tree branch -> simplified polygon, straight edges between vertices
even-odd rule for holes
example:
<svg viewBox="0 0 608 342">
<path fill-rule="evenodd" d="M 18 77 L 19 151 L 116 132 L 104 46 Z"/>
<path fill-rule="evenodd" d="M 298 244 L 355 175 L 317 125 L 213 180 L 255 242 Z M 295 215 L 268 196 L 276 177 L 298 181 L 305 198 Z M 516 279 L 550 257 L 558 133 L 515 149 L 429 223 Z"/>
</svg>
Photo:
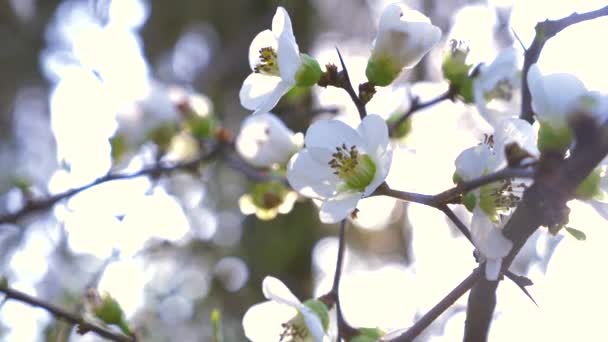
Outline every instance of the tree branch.
<svg viewBox="0 0 608 342">
<path fill-rule="evenodd" d="M 473 272 L 458 285 L 439 302 L 422 317 L 411 327 L 404 333 L 392 339 L 387 340 L 386 342 L 410 342 L 420 334 L 425 329 L 433 323 L 439 316 L 459 299 L 463 295 L 474 286 L 474 285 L 481 277 L 482 272 L 477 267 Z"/>
<path fill-rule="evenodd" d="M 574 13 L 564 18 L 557 20 L 547 20 L 537 23 L 535 29 L 536 33 L 533 41 L 530 46 L 526 51 L 524 57 L 524 63 L 522 73 L 522 96 L 521 113 L 520 118 L 532 123 L 534 122 L 534 113 L 531 104 L 531 96 L 527 81 L 527 76 L 531 65 L 537 62 L 544 46 L 547 41 L 561 31 L 572 25 L 585 21 L 608 15 L 608 6 L 596 10 L 580 14 Z"/>
<path fill-rule="evenodd" d="M 575 198 L 575 193 L 578 186 L 608 154 L 608 124 L 598 126 L 592 117 L 577 113 L 571 122 L 576 138 L 576 147 L 572 150 L 569 158 L 562 160 L 561 155 L 555 157 L 547 153 L 541 156 L 538 174 L 533 185 L 525 191 L 521 202 L 503 229 L 503 235 L 513 242 L 513 247 L 509 254 L 503 259 L 502 271 L 506 272 L 516 256 L 530 236 L 541 226 L 554 227 L 560 227 L 566 223 L 569 211 L 565 203 Z M 465 327 L 465 342 L 486 341 L 495 306 L 495 293 L 498 283 L 489 281 L 483 276 L 470 294 Z"/>
<path fill-rule="evenodd" d="M 41 308 L 47 311 L 57 318 L 61 319 L 73 325 L 77 325 L 86 331 L 90 331 L 94 332 L 100 336 L 113 341 L 122 342 L 133 342 L 137 341 L 134 337 L 128 336 L 88 322 L 83 318 L 77 315 L 67 311 L 59 307 L 4 285 L 0 281 L 0 292 L 4 293 L 7 299 L 11 299 L 26 303 L 32 306 Z"/>
<path fill-rule="evenodd" d="M 342 57 L 340 51 L 336 48 L 342 68 L 340 75 L 340 80 L 339 85 L 334 85 L 340 87 L 346 91 L 355 105 L 356 105 L 358 111 L 361 119 L 368 115 L 366 111 L 365 105 L 361 99 L 357 94 L 352 86 L 352 84 L 349 77 L 348 72 Z"/>
<path fill-rule="evenodd" d="M 170 163 L 160 162 L 154 165 L 140 170 L 134 173 L 109 173 L 85 185 L 62 192 L 45 198 L 28 200 L 23 207 L 13 212 L 7 213 L 0 215 L 0 224 L 14 223 L 26 216 L 31 214 L 49 209 L 60 201 L 71 197 L 81 192 L 98 185 L 111 181 L 129 179 L 144 176 L 156 176 L 164 174 L 169 174 L 179 171 L 195 169 L 202 162 L 213 159 L 219 152 L 222 149 L 218 146 L 208 153 L 190 161 L 175 163 Z"/>
</svg>

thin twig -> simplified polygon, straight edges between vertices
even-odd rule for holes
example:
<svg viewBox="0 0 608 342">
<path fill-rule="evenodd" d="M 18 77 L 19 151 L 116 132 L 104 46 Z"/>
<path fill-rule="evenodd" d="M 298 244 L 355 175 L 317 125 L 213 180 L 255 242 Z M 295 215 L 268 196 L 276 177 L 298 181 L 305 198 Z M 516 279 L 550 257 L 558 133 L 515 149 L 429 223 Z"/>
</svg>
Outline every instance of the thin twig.
<svg viewBox="0 0 608 342">
<path fill-rule="evenodd" d="M 436 204 L 449 203 L 458 197 L 484 185 L 507 179 L 516 178 L 526 178 L 530 179 L 534 177 L 535 171 L 530 168 L 505 168 L 469 181 L 462 182 L 455 187 L 440 193 L 434 196 L 434 201 Z"/>
<path fill-rule="evenodd" d="M 450 87 L 446 92 L 428 101 L 424 102 L 420 102 L 419 97 L 413 97 L 412 102 L 408 110 L 402 115 L 394 122 L 389 125 L 389 136 L 392 136 L 398 127 L 401 125 L 416 112 L 426 108 L 432 106 L 445 100 L 452 99 L 455 95 L 455 88 Z"/>
<path fill-rule="evenodd" d="M 365 106 L 363 102 L 359 97 L 352 86 L 348 73 L 347 69 L 344 62 L 340 52 L 338 48 L 336 48 L 342 68 L 341 74 L 341 78 L 340 87 L 346 91 L 355 105 L 356 105 L 358 111 L 361 119 L 368 115 L 367 114 Z"/>
<path fill-rule="evenodd" d="M 112 181 L 136 178 L 142 176 L 168 174 L 178 171 L 186 170 L 190 170 L 198 166 L 201 162 L 212 159 L 219 152 L 219 148 L 212 150 L 212 152 L 190 161 L 175 163 L 170 163 L 160 162 L 152 166 L 145 168 L 133 173 L 109 173 L 85 185 L 75 188 L 44 198 L 31 200 L 27 201 L 23 207 L 13 212 L 7 213 L 0 215 L 0 224 L 11 223 L 15 223 L 20 219 L 28 215 L 41 211 L 49 209 L 62 200 L 69 198 L 81 192 L 101 184 Z"/>
<path fill-rule="evenodd" d="M 429 326 L 444 312 L 469 290 L 470 290 L 480 277 L 482 273 L 478 267 L 473 272 L 451 291 L 439 302 L 415 323 L 415 324 L 402 334 L 392 339 L 385 341 L 388 342 L 410 342 Z"/>
<path fill-rule="evenodd" d="M 533 41 L 524 54 L 524 63 L 522 73 L 522 98 L 520 118 L 532 123 L 534 122 L 534 113 L 531 104 L 531 96 L 527 81 L 527 77 L 530 67 L 537 62 L 544 46 L 547 41 L 561 31 L 570 26 L 575 24 L 608 15 L 608 6 L 596 10 L 580 14 L 574 13 L 564 18 L 556 20 L 547 20 L 537 23 L 535 29 L 536 33 Z"/>
<path fill-rule="evenodd" d="M 94 332 L 100 336 L 113 341 L 124 342 L 135 342 L 135 338 L 130 336 L 115 332 L 108 329 L 88 322 L 83 318 L 64 309 L 24 293 L 6 286 L 0 286 L 0 292 L 4 293 L 7 299 L 15 300 L 26 303 L 32 306 L 41 308 L 47 311 L 57 318 L 61 319 L 71 324 L 79 326 L 85 330 Z"/>
<path fill-rule="evenodd" d="M 444 205 L 440 205 L 438 209 L 442 211 L 456 226 L 463 235 L 474 245 L 469 229 L 466 226 L 455 214 L 446 204 L 442 204 Z"/>
</svg>

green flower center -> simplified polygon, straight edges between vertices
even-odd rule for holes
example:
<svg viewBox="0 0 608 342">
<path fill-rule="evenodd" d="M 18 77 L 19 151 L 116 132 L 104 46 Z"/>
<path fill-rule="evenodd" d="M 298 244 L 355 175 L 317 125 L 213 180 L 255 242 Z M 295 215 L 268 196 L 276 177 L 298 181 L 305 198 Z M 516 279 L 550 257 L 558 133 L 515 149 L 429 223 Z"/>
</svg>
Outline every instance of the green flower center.
<svg viewBox="0 0 608 342">
<path fill-rule="evenodd" d="M 260 49 L 259 53 L 261 53 L 259 57 L 260 61 L 254 68 L 254 72 L 259 73 L 266 75 L 279 76 L 279 71 L 277 57 L 277 52 L 271 47 L 265 47 Z"/>
<path fill-rule="evenodd" d="M 257 183 L 253 188 L 251 192 L 253 203 L 259 208 L 268 209 L 272 209 L 277 207 L 281 205 L 288 191 L 283 184 L 276 182 L 267 182 L 265 183 Z"/>
<path fill-rule="evenodd" d="M 336 152 L 332 154 L 333 159 L 328 162 L 328 165 L 334 170 L 334 174 L 344 181 L 344 190 L 355 190 L 361 192 L 372 182 L 376 172 L 376 166 L 372 159 L 367 154 L 360 154 L 356 146 L 347 147 L 345 143 L 336 147 Z"/>
<path fill-rule="evenodd" d="M 309 332 L 303 319 L 299 313 L 298 315 L 288 322 L 281 324 L 283 331 L 280 335 L 279 342 L 288 342 L 305 341 L 309 334 Z"/>
<path fill-rule="evenodd" d="M 496 222 L 498 221 L 500 213 L 504 213 L 517 206 L 526 187 L 524 183 L 514 183 L 513 180 L 506 180 L 499 183 L 491 184 L 480 187 L 480 196 L 479 205 L 483 212 L 492 220 Z"/>
</svg>

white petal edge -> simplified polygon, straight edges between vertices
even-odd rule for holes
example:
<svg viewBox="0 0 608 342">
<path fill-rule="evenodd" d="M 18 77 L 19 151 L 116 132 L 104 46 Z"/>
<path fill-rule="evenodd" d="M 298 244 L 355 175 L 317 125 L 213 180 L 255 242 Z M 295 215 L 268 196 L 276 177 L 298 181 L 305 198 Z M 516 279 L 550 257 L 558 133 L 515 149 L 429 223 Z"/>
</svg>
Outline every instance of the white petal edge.
<svg viewBox="0 0 608 342">
<path fill-rule="evenodd" d="M 258 342 L 277 341 L 284 329 L 280 324 L 291 320 L 297 313 L 296 308 L 271 301 L 267 301 L 253 305 L 249 308 L 243 317 L 242 324 L 245 335 L 248 339 L 254 342 Z"/>
<path fill-rule="evenodd" d="M 283 7 L 279 6 L 276 11 L 272 21 L 272 31 L 277 38 L 282 35 L 287 35 L 293 37 L 292 24 L 288 13 Z"/>
<path fill-rule="evenodd" d="M 288 305 L 293 307 L 297 309 L 302 304 L 299 300 L 289 289 L 285 284 L 278 279 L 270 276 L 266 276 L 263 281 L 262 286 L 263 291 L 264 295 L 267 299 L 272 300 L 279 303 Z"/>
<path fill-rule="evenodd" d="M 301 63 L 299 48 L 293 36 L 282 35 L 278 39 L 278 47 L 277 54 L 279 70 L 282 79 L 295 83 L 295 75 L 299 68 Z"/>
<path fill-rule="evenodd" d="M 498 278 L 502 265 L 502 258 L 497 258 L 499 259 L 488 259 L 486 260 L 485 271 L 485 275 L 487 280 L 492 281 L 496 281 Z"/>
<path fill-rule="evenodd" d="M 490 150 L 484 145 L 480 145 L 463 150 L 455 161 L 456 173 L 465 180 L 470 180 L 483 175 L 485 169 L 490 162 L 491 154 Z"/>
<path fill-rule="evenodd" d="M 281 77 L 265 75 L 258 73 L 251 73 L 244 81 L 239 93 L 240 102 L 243 107 L 250 110 L 255 110 L 264 106 L 268 106 L 264 103 L 267 102 L 267 97 L 271 95 L 279 85 L 281 82 Z M 266 110 L 262 112 L 267 112 L 270 110 Z"/>
<path fill-rule="evenodd" d="M 501 231 L 493 221 L 483 212 L 479 206 L 476 206 L 473 212 L 471 224 L 471 233 L 472 239 L 476 247 L 486 259 L 498 259 L 506 256 L 512 248 L 512 242 L 503 235 Z"/>
<path fill-rule="evenodd" d="M 302 304 L 299 309 L 299 311 L 302 315 L 305 322 L 315 342 L 323 342 L 325 334 L 321 320 L 318 316 L 313 310 Z"/>
<path fill-rule="evenodd" d="M 272 31 L 268 30 L 264 30 L 257 34 L 252 41 L 250 45 L 249 52 L 249 63 L 252 71 L 255 67 L 260 61 L 259 58 L 261 48 L 272 47 L 276 52 L 278 49 L 278 41 Z"/>
<path fill-rule="evenodd" d="M 336 223 L 344 219 L 354 211 L 358 202 L 362 198 L 362 193 L 354 192 L 350 192 L 348 193 L 344 193 L 339 196 L 325 200 L 321 205 L 319 215 L 321 222 L 328 224 Z"/>
<path fill-rule="evenodd" d="M 291 187 L 304 196 L 314 198 L 319 198 L 323 199 L 333 196 L 340 181 L 338 177 L 332 173 L 332 169 L 326 164 L 321 164 L 311 157 L 309 150 L 305 149 L 292 156 L 288 164 L 287 173 L 287 179 Z"/>
<path fill-rule="evenodd" d="M 286 93 L 292 88 L 294 84 L 286 81 L 282 79 L 276 84 L 276 87 L 269 93 L 267 93 L 259 105 L 252 114 L 255 115 L 262 113 L 271 111 L 276 105 L 280 100 L 282 96 Z"/>
<path fill-rule="evenodd" d="M 392 162 L 392 158 L 393 152 L 392 148 L 388 145 L 388 150 L 384 154 L 380 156 L 374 161 L 376 164 L 376 173 L 371 183 L 366 187 L 362 197 L 366 197 L 372 194 L 386 179 L 389 173 Z"/>
<path fill-rule="evenodd" d="M 305 143 L 306 147 L 319 147 L 333 150 L 338 146 L 345 144 L 349 148 L 354 145 L 361 149 L 361 148 L 365 149 L 365 144 L 363 140 L 355 129 L 338 120 L 320 120 L 313 123 L 308 129 L 305 136 Z M 368 152 L 359 150 L 364 153 Z"/>
<path fill-rule="evenodd" d="M 383 155 L 388 148 L 389 143 L 388 128 L 384 119 L 377 115 L 373 114 L 366 116 L 358 127 L 357 130 L 359 134 L 363 139 L 365 141 L 368 153 L 377 156 Z"/>
</svg>

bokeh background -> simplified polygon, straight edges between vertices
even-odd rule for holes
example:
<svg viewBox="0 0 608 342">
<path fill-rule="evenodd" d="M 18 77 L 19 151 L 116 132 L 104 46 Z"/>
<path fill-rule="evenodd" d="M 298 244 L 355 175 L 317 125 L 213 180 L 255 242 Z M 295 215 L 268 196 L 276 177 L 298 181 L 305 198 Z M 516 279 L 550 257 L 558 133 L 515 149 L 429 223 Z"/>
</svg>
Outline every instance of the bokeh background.
<svg viewBox="0 0 608 342">
<path fill-rule="evenodd" d="M 390 1 L 356 0 L 309 0 L 287 1 L 237 0 L 217 1 L 195 0 L 163 1 L 131 0 L 0 0 L 0 213 L 15 211 L 30 198 L 41 198 L 92 182 L 110 171 L 134 172 L 155 162 L 159 150 L 148 134 L 157 127 L 181 120 L 172 93 L 198 93 L 207 98 L 201 110 L 218 118 L 222 126 L 237 134 L 242 119 L 249 114 L 238 102 L 238 89 L 250 71 L 247 59 L 249 44 L 257 32 L 269 28 L 276 6 L 285 6 L 291 17 L 300 49 L 318 58 L 321 64 L 337 63 L 336 46 L 342 52 L 354 82 L 361 82 L 380 12 Z M 47 210 L 0 226 L 0 275 L 7 278 L 11 286 L 71 310 L 82 310 L 82 296 L 90 286 L 109 293 L 121 303 L 132 325 L 145 341 L 209 341 L 211 337 L 210 311 L 220 309 L 225 341 L 245 341 L 240 319 L 250 306 L 264 300 L 260 283 L 267 274 L 280 278 L 301 299 L 323 294 L 331 287 L 337 248 L 337 225 L 321 225 L 313 202 L 299 200 L 291 212 L 268 222 L 241 213 L 237 200 L 252 184 L 244 174 L 223 162 L 212 162 L 197 171 L 111 182 L 91 188 Z M 390 329 L 406 328 L 475 268 L 471 247 L 437 210 L 376 198 L 361 202 L 359 220 L 348 223 L 347 256 L 341 292 L 345 317 L 353 325 Z M 540 306 L 535 306 L 512 283 L 504 282 L 499 291 L 499 310 L 492 331 L 491 341 L 530 340 L 608 340 L 600 310 L 608 306 L 603 265 L 608 223 L 585 204 L 572 203 L 571 226 L 586 232 L 587 242 L 540 232 L 533 237 L 514 266 L 516 272 L 529 275 L 536 284 L 530 290 Z M 601 7 L 605 1 L 424 1 L 405 2 L 430 17 L 443 31 L 443 39 L 415 69 L 405 72 L 397 87 L 380 92 L 368 111 L 385 115 L 408 108 L 408 92 L 429 100 L 448 89 L 440 74 L 441 59 L 450 37 L 469 41 L 472 62 L 490 63 L 500 48 L 512 44 L 523 50 L 512 32 L 528 47 L 537 21 Z M 475 108 L 447 102 L 414 115 L 412 134 L 395 144 L 395 159 L 388 183 L 395 188 L 431 194 L 450 188 L 454 159 L 462 149 L 477 144 L 484 128 Z M 603 38 L 608 31 L 608 20 L 600 19 L 567 29 L 547 44 L 539 63 L 545 72 L 573 72 L 591 89 L 608 90 L 605 62 L 608 58 Z M 95 334 L 80 335 L 42 310 L 13 301 L 0 302 L 0 341 L 99 341 Z M 337 110 L 342 121 L 356 123 L 357 113 L 340 89 L 316 89 L 284 99 L 275 110 L 292 130 L 303 132 L 313 119 Z M 465 297 L 420 337 L 420 341 L 453 341 L 462 338 Z M 165 158 L 182 161 L 190 156 L 187 148 L 177 148 Z M 116 138 L 125 139 L 122 158 L 116 160 Z M 453 207 L 466 223 L 466 209 Z"/>
</svg>

